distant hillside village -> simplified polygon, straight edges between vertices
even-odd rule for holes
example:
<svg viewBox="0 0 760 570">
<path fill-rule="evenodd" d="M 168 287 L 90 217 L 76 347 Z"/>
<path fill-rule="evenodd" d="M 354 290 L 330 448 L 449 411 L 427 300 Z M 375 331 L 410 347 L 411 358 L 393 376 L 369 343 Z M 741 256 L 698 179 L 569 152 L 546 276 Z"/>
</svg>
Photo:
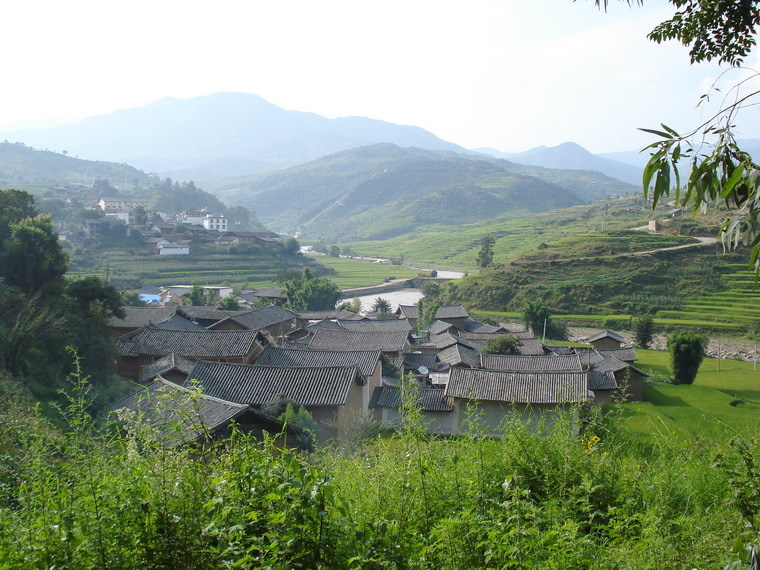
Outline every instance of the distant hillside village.
<svg viewBox="0 0 760 570">
<path fill-rule="evenodd" d="M 78 222 L 65 224 L 65 228 L 60 230 L 59 237 L 62 243 L 71 247 L 85 247 L 104 234 L 107 227 L 110 232 L 113 221 L 124 225 L 124 237 L 129 238 L 138 235 L 147 250 L 156 255 L 189 255 L 193 244 L 202 243 L 222 246 L 237 245 L 252 245 L 262 247 L 273 247 L 281 242 L 281 236 L 272 232 L 235 230 L 229 220 L 224 214 L 210 211 L 206 208 L 184 210 L 171 217 L 167 212 L 148 208 L 148 200 L 140 197 L 126 196 L 105 197 L 100 195 L 98 190 L 87 186 L 75 184 L 49 189 L 46 198 L 69 199 L 72 193 L 76 194 L 84 207 L 96 214 Z"/>
<path fill-rule="evenodd" d="M 284 425 L 265 412 L 278 402 L 304 407 L 315 420 L 320 441 L 342 441 L 368 424 L 391 429 L 400 426 L 403 407 L 412 405 L 420 412 L 429 433 L 445 435 L 459 435 L 474 403 L 486 432 L 495 436 L 511 413 L 534 422 L 549 421 L 563 410 L 572 413 L 578 404 L 608 402 L 614 399 L 642 400 L 644 374 L 635 368 L 636 354 L 617 333 L 607 330 L 588 339 L 591 348 L 573 349 L 546 345 L 524 331 L 518 332 L 474 321 L 462 306 L 441 306 L 429 331 L 416 332 L 417 306 L 400 306 L 393 317 L 380 320 L 345 310 L 293 311 L 274 304 L 259 310 L 224 311 L 214 307 L 186 306 L 166 302 L 162 307 L 125 307 L 127 317 L 110 321 L 119 352 L 118 373 L 139 383 L 142 388 L 111 406 L 112 410 L 140 411 L 157 422 L 176 421 L 178 408 L 194 410 L 184 421 L 183 440 L 224 436 L 235 422 L 241 429 L 278 432 Z M 518 338 L 519 354 L 500 355 L 481 352 L 487 340 L 506 335 Z M 197 401 L 192 388 L 199 383 L 203 393 Z M 403 394 L 413 385 L 412 401 Z"/>
</svg>

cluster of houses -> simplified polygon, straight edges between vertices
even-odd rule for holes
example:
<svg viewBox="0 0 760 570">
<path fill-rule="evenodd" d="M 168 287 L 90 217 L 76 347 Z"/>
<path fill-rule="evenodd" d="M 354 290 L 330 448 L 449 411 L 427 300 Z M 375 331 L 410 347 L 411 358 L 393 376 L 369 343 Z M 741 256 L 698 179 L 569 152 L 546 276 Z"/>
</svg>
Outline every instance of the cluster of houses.
<svg viewBox="0 0 760 570">
<path fill-rule="evenodd" d="M 90 200 L 91 207 L 102 212 L 102 218 L 84 220 L 78 227 L 63 229 L 59 234 L 60 239 L 74 247 L 84 247 L 90 238 L 97 238 L 101 232 L 102 220 L 110 218 L 121 221 L 128 227 L 128 236 L 134 231 L 139 232 L 145 245 L 150 252 L 161 256 L 190 254 L 193 243 L 208 243 L 221 246 L 238 245 L 255 245 L 261 247 L 272 247 L 280 243 L 281 237 L 276 233 L 264 231 L 257 232 L 230 230 L 229 221 L 223 214 L 216 214 L 206 209 L 182 211 L 173 219 L 165 212 L 148 209 L 148 201 L 139 197 L 121 196 L 118 197 L 100 197 L 96 200 Z"/>
<path fill-rule="evenodd" d="M 606 402 L 618 397 L 641 401 L 644 375 L 635 368 L 636 354 L 617 333 L 605 331 L 588 339 L 591 347 L 580 349 L 546 346 L 529 335 L 474 321 L 462 306 L 443 306 L 425 338 L 415 334 L 416 306 L 401 306 L 394 319 L 376 320 L 344 310 L 295 312 L 276 305 L 259 310 L 230 311 L 198 306 L 126 307 L 126 317 L 110 322 L 119 352 L 118 373 L 139 383 L 139 390 L 114 404 L 111 409 L 139 411 L 153 418 L 176 419 L 179 406 L 193 411 L 184 422 L 183 439 L 225 435 L 233 422 L 244 430 L 279 432 L 283 424 L 262 412 L 279 401 L 304 406 L 317 422 L 319 440 L 342 440 L 369 420 L 389 428 L 400 425 L 402 405 L 418 407 L 430 433 L 460 435 L 470 407 L 476 403 L 483 428 L 497 436 L 505 418 L 516 414 L 531 421 L 552 416 L 581 402 Z M 487 340 L 504 334 L 519 337 L 519 355 L 484 354 L 480 351 Z M 401 374 L 414 379 L 414 399 L 402 398 Z M 153 402 L 166 402 L 161 396 L 172 395 L 173 405 L 159 412 Z M 201 386 L 200 398 L 191 388 Z"/>
</svg>

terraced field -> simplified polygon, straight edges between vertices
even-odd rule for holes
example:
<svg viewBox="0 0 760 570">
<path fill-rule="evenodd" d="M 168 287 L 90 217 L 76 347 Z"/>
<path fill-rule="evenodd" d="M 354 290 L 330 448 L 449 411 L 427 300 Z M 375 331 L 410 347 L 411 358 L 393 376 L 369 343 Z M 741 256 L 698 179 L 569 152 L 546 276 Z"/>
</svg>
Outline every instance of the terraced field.
<svg viewBox="0 0 760 570">
<path fill-rule="evenodd" d="M 697 321 L 703 324 L 704 328 L 709 328 L 725 330 L 738 330 L 756 327 L 760 322 L 760 290 L 753 275 L 746 264 L 734 263 L 726 265 L 729 272 L 723 275 L 729 289 L 698 297 L 687 297 L 679 310 L 664 310 L 657 312 L 656 317 L 658 321 L 662 319 L 691 322 Z"/>
<path fill-rule="evenodd" d="M 238 284 L 246 283 L 252 287 L 271 286 L 277 274 L 286 269 L 302 270 L 307 265 L 319 274 L 332 274 L 332 270 L 319 264 L 313 259 L 303 256 L 274 255 L 264 252 L 258 255 L 235 255 L 211 249 L 198 249 L 189 255 L 177 256 L 158 256 L 132 250 L 110 250 L 73 257 L 68 275 L 105 275 L 107 271 L 114 278 L 129 281 L 138 281 L 143 284 L 161 286 L 196 283 L 204 285 L 217 285 L 225 283 Z"/>
</svg>

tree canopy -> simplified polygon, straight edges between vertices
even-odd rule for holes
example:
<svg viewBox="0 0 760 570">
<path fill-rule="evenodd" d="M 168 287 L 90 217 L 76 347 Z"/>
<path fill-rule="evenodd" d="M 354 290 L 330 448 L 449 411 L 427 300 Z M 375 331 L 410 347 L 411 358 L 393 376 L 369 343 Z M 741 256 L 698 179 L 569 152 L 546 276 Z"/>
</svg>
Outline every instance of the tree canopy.
<svg viewBox="0 0 760 570">
<path fill-rule="evenodd" d="M 481 248 L 476 260 L 479 267 L 487 267 L 493 262 L 493 248 L 495 241 L 493 235 L 488 234 L 481 239 Z"/>
<path fill-rule="evenodd" d="M 340 297 L 340 290 L 335 283 L 326 278 L 316 276 L 309 268 L 305 268 L 300 276 L 280 281 L 288 300 L 285 306 L 294 310 L 325 310 L 334 309 Z"/>
</svg>

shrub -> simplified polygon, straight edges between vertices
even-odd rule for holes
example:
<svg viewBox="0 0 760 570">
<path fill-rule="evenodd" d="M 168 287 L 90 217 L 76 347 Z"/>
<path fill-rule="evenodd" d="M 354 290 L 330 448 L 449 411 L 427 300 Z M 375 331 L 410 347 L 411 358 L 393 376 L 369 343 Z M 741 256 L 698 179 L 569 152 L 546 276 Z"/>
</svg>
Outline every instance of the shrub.
<svg viewBox="0 0 760 570">
<path fill-rule="evenodd" d="M 692 384 L 695 379 L 702 361 L 705 355 L 705 339 L 695 333 L 688 331 L 675 331 L 668 339 L 667 345 L 671 355 L 671 364 L 674 380 L 674 384 Z"/>
<path fill-rule="evenodd" d="M 644 315 L 634 320 L 634 334 L 637 346 L 647 350 L 653 339 L 655 330 L 653 318 L 649 315 Z"/>
</svg>

